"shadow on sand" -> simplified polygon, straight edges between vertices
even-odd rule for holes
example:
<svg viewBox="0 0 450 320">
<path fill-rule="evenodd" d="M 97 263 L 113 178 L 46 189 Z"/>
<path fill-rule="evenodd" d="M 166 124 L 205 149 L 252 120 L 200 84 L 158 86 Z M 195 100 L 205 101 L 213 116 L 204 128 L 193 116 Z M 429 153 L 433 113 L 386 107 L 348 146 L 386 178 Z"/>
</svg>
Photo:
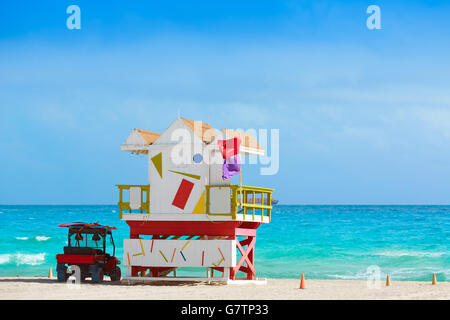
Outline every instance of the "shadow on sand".
<svg viewBox="0 0 450 320">
<path fill-rule="evenodd" d="M 142 282 L 138 281 L 132 284 L 123 283 L 120 281 L 114 281 L 104 280 L 103 282 L 94 284 L 88 279 L 80 283 L 84 285 L 101 286 L 123 286 L 127 287 L 140 286 L 173 286 L 177 287 L 184 286 L 191 286 L 206 285 L 208 282 L 200 281 L 193 282 L 189 281 L 160 281 Z M 51 284 L 63 284 L 65 283 L 58 282 L 56 278 L 32 277 L 11 277 L 7 278 L 0 278 L 0 283 L 28 283 Z M 209 285 L 212 286 L 220 286 L 224 284 L 211 282 Z"/>
</svg>

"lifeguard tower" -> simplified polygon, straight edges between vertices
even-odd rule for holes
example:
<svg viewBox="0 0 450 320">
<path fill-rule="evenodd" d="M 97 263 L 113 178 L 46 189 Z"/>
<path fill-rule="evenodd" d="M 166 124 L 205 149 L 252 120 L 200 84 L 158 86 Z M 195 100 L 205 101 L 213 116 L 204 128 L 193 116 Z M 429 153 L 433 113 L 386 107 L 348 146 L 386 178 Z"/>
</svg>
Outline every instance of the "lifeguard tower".
<svg viewBox="0 0 450 320">
<path fill-rule="evenodd" d="M 119 189 L 119 204 L 120 219 L 125 220 L 130 228 L 130 239 L 124 239 L 123 248 L 123 259 L 126 270 L 125 281 L 181 280 L 186 281 L 220 281 L 229 283 L 245 281 L 257 281 L 254 260 L 255 245 L 257 228 L 262 224 L 271 222 L 271 194 L 274 189 L 246 186 L 241 184 L 233 184 L 223 178 L 223 151 L 219 146 L 223 139 L 239 139 L 238 155 L 263 155 L 264 151 L 252 135 L 228 129 L 215 130 L 207 123 L 178 118 L 161 134 L 138 129 L 134 129 L 120 148 L 124 151 L 148 155 L 148 185 L 116 185 Z M 181 277 L 176 275 L 176 269 L 183 267 L 205 268 L 204 277 Z"/>
</svg>

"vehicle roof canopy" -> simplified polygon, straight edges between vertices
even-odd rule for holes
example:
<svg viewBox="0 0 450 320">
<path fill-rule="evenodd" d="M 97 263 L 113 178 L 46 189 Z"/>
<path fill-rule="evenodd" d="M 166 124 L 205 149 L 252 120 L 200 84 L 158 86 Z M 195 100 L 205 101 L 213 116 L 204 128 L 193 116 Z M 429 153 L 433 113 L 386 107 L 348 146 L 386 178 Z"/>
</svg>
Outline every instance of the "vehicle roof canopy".
<svg viewBox="0 0 450 320">
<path fill-rule="evenodd" d="M 103 230 L 104 230 L 109 234 L 111 234 L 111 230 L 117 230 L 115 229 L 117 228 L 104 225 L 101 225 L 97 223 L 95 223 L 73 222 L 75 223 L 65 223 L 57 225 L 60 227 L 65 227 L 69 228 L 69 232 L 70 232 L 74 229 L 78 229 L 74 232 L 80 233 L 78 232 L 87 233 L 98 233 Z"/>
</svg>

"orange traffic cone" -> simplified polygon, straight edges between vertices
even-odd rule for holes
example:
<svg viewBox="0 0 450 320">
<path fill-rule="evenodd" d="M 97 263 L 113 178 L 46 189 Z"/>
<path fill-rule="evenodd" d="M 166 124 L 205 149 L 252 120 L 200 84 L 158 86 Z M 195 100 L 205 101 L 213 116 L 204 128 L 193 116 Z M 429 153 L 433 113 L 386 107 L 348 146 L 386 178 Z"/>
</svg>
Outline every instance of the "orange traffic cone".
<svg viewBox="0 0 450 320">
<path fill-rule="evenodd" d="M 53 268 L 49 268 L 48 278 L 53 278 L 52 269 Z"/>
<path fill-rule="evenodd" d="M 305 289 L 306 288 L 305 284 L 305 280 L 303 272 L 301 275 L 300 287 L 298 288 L 303 289 Z"/>
<path fill-rule="evenodd" d="M 386 286 L 391 286 L 390 276 L 388 275 L 387 274 L 386 282 Z"/>
<path fill-rule="evenodd" d="M 436 274 L 434 273 L 433 272 L 432 281 L 432 285 L 438 284 L 437 283 Z"/>
</svg>

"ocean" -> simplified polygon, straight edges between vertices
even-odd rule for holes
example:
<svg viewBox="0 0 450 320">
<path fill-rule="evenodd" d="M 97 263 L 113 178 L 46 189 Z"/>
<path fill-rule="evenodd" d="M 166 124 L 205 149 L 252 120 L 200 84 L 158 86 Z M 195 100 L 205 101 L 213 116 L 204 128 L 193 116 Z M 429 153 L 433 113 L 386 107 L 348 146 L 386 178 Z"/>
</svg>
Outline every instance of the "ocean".
<svg viewBox="0 0 450 320">
<path fill-rule="evenodd" d="M 332 205 L 320 206 L 298 206 L 278 205 L 273 207 L 271 223 L 259 226 L 255 252 L 257 277 L 278 278 L 299 278 L 302 272 L 309 279 L 366 279 L 374 266 L 379 270 L 382 278 L 389 274 L 392 280 L 431 281 L 432 273 L 436 273 L 438 281 L 450 281 L 450 206 L 336 206 Z M 116 205 L 31 206 L 0 206 L 0 276 L 46 276 L 50 267 L 56 272 L 56 254 L 61 253 L 67 239 L 67 229 L 57 227 L 59 223 L 80 221 L 87 222 L 96 222 L 117 227 L 114 236 L 116 247 L 116 254 L 122 261 L 122 239 L 129 236 L 129 226 L 118 218 L 118 210 Z"/>
</svg>

